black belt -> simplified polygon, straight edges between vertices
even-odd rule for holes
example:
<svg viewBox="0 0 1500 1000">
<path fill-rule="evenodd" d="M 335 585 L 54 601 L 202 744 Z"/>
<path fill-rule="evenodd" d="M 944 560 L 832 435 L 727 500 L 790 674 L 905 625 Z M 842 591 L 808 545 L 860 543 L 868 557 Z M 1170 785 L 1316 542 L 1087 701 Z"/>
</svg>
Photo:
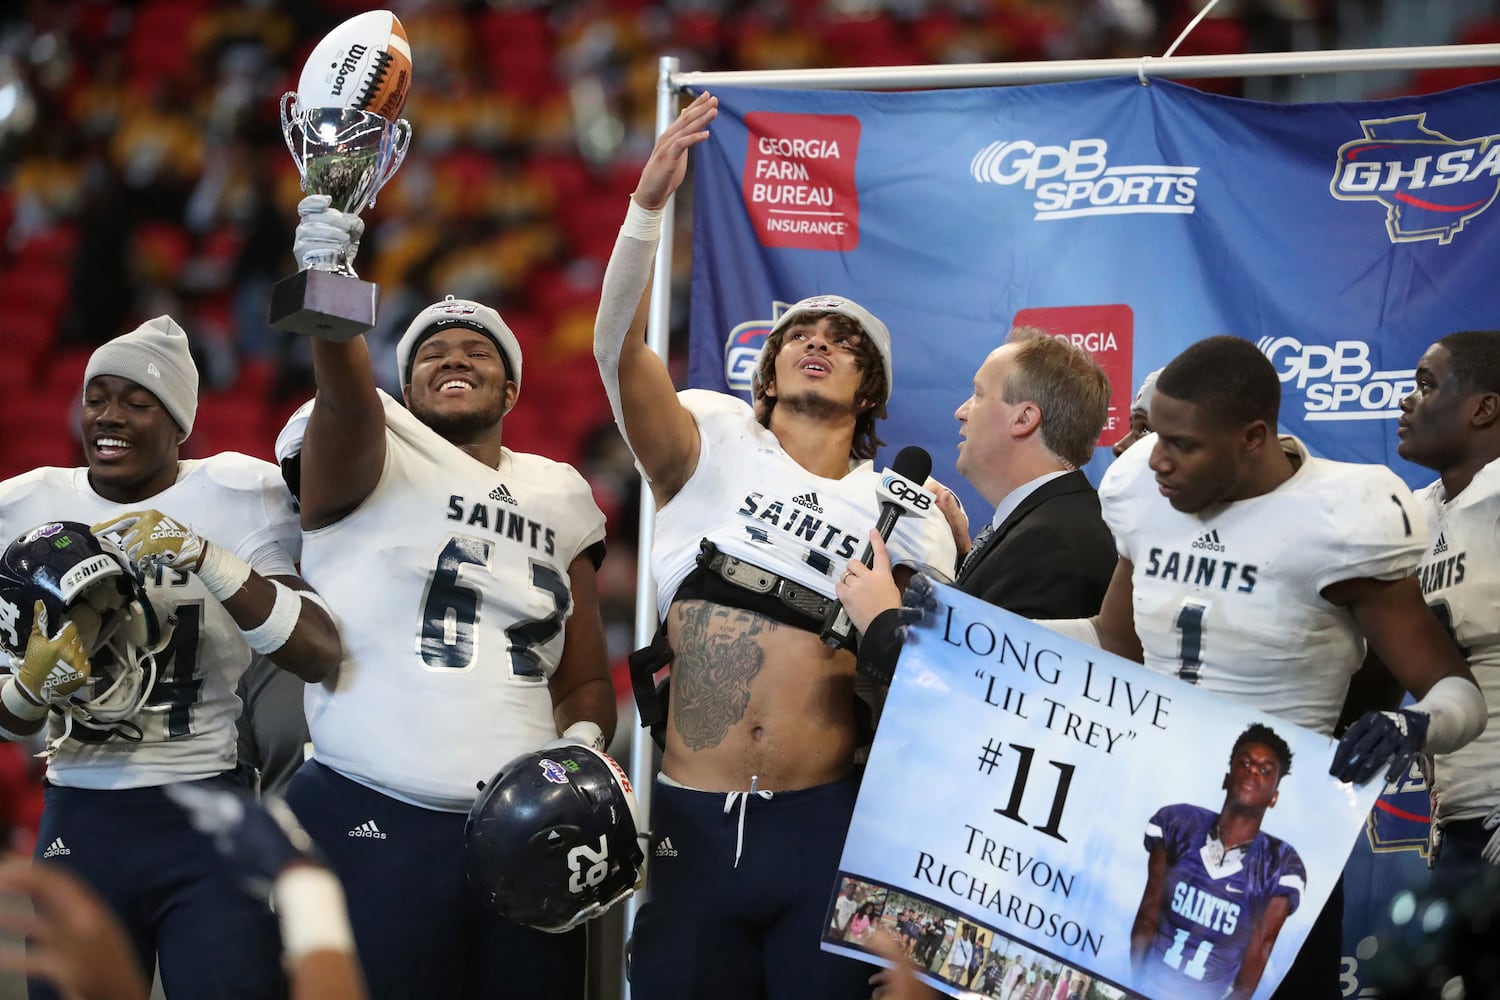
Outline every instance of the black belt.
<svg viewBox="0 0 1500 1000">
<path fill-rule="evenodd" d="M 767 595 L 799 613 L 821 621 L 836 602 L 800 584 L 723 552 L 706 539 L 701 542 L 699 565 L 709 572 L 736 586 L 754 593 Z"/>
</svg>

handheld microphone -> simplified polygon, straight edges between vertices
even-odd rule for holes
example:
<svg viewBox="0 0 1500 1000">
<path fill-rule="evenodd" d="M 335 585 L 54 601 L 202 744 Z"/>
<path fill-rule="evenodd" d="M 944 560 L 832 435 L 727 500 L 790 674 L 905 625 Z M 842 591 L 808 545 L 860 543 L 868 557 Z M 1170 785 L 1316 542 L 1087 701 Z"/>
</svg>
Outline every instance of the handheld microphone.
<svg viewBox="0 0 1500 1000">
<path fill-rule="evenodd" d="M 891 466 L 882 475 L 877 495 L 880 501 L 880 513 L 875 527 L 883 541 L 888 541 L 899 518 L 905 513 L 923 517 L 933 509 L 934 497 L 921 486 L 931 474 L 932 458 L 926 450 L 918 446 L 908 446 L 899 451 Z M 823 642 L 831 649 L 849 645 L 853 629 L 852 623 L 841 605 L 836 603 L 828 612 L 820 635 Z M 868 541 L 860 560 L 867 566 L 872 566 L 874 557 L 873 546 Z"/>
</svg>

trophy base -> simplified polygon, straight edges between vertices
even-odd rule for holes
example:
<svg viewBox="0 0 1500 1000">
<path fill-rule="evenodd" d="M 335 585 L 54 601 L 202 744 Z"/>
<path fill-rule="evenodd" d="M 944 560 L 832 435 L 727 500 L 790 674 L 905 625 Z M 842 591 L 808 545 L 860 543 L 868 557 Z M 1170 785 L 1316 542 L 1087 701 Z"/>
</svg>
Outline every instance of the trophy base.
<svg viewBox="0 0 1500 1000">
<path fill-rule="evenodd" d="M 345 342 L 370 330 L 375 325 L 377 286 L 356 277 L 309 268 L 276 283 L 272 288 L 268 321 L 276 329 L 334 342 Z"/>
</svg>

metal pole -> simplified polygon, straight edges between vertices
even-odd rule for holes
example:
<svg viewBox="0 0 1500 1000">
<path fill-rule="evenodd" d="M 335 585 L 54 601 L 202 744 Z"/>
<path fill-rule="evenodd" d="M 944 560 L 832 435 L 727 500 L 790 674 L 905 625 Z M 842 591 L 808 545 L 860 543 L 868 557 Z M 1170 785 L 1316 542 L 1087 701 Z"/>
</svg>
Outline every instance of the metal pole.
<svg viewBox="0 0 1500 1000">
<path fill-rule="evenodd" d="M 641 479 L 637 558 L 635 630 L 637 648 L 651 642 L 657 628 L 656 593 L 650 567 L 650 556 L 654 535 L 655 502 L 646 481 Z M 665 360 L 668 356 L 670 325 L 671 281 L 675 196 L 663 208 L 662 233 L 657 252 L 648 314 L 647 341 L 649 347 Z M 628 770 L 642 815 L 649 819 L 654 779 L 654 745 L 641 726 L 638 708 L 631 699 L 633 726 Z M 677 118 L 679 97 L 671 79 L 677 74 L 679 60 L 675 57 L 661 57 L 659 63 L 655 135 L 659 136 Z M 622 997 L 629 999 L 630 990 L 625 959 L 635 918 L 644 899 L 644 889 L 626 901 L 621 952 Z"/>
<path fill-rule="evenodd" d="M 702 89 L 718 85 L 747 87 L 863 90 L 972 87 L 1057 82 L 1125 76 L 1189 79 L 1215 77 L 1290 75 L 1363 71 L 1500 65 L 1500 44 L 1378 48 L 1337 51 L 1261 53 L 1225 55 L 1123 58 L 1037 62 L 900 67 L 674 73 L 671 82 L 677 89 Z"/>
</svg>

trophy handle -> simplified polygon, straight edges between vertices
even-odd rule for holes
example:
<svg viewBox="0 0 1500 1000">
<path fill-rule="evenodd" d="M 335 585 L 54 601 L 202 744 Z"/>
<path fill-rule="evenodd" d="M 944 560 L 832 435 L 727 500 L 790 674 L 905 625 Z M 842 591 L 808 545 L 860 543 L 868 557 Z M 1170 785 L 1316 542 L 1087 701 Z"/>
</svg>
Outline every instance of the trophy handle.
<svg viewBox="0 0 1500 1000">
<path fill-rule="evenodd" d="M 389 155 L 386 166 L 378 182 L 373 185 L 367 206 L 371 208 L 375 206 L 377 193 L 390 179 L 401 165 L 408 150 L 412 134 L 412 128 L 404 118 L 394 121 L 388 133 Z"/>
<path fill-rule="evenodd" d="M 283 94 L 280 103 L 280 114 L 283 137 L 292 158 L 298 170 L 303 189 L 306 190 L 306 172 L 303 159 L 299 154 L 293 139 L 294 126 L 297 119 L 302 114 L 297 92 L 289 91 Z"/>
</svg>

